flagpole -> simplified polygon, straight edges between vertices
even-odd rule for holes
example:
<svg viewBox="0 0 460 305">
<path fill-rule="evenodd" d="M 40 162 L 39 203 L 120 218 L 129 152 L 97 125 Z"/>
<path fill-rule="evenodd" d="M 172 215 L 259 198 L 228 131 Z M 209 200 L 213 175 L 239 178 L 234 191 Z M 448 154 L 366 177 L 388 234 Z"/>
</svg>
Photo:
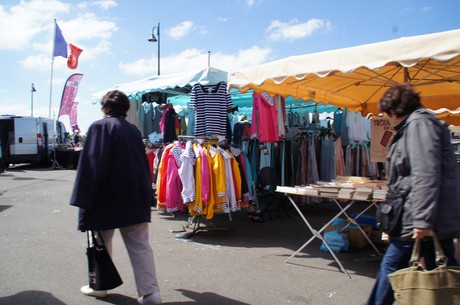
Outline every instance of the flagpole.
<svg viewBox="0 0 460 305">
<path fill-rule="evenodd" d="M 50 86 L 49 107 L 49 113 L 48 118 L 51 118 L 52 95 L 53 70 L 54 64 L 56 36 L 56 19 L 54 19 L 54 25 L 53 44 L 51 60 L 51 65 Z M 56 140 L 56 123 L 54 115 L 53 116 L 54 133 L 53 142 L 53 162 L 51 166 L 52 169 L 56 169 L 59 168 L 59 163 L 57 162 L 56 153 L 56 145 L 57 147 Z"/>
<path fill-rule="evenodd" d="M 56 31 L 56 19 L 54 19 L 54 29 L 53 40 L 53 44 L 51 60 L 51 70 L 50 83 L 50 87 L 49 106 L 49 111 L 48 118 L 51 118 L 51 114 L 52 98 L 52 86 L 53 76 L 54 58 L 55 43 Z"/>
</svg>

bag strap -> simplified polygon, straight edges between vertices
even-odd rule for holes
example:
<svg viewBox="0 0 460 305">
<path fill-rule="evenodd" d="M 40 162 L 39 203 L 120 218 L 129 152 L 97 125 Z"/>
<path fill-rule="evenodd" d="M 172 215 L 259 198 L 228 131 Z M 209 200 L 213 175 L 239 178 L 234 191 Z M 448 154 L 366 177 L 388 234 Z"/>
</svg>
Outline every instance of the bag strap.
<svg viewBox="0 0 460 305">
<path fill-rule="evenodd" d="M 87 243 L 89 248 L 90 246 L 90 244 L 97 245 L 105 245 L 104 241 L 102 237 L 102 234 L 98 231 L 87 230 Z"/>
<path fill-rule="evenodd" d="M 447 257 L 445 256 L 439 241 L 435 234 L 431 237 L 435 247 L 436 263 L 438 267 L 445 268 L 447 264 Z M 424 267 L 421 266 L 419 262 L 420 258 L 421 238 L 417 238 L 415 241 L 410 262 L 411 266 L 419 269 Z"/>
<path fill-rule="evenodd" d="M 92 236 L 89 235 L 91 234 L 90 231 L 86 231 L 87 235 L 87 247 L 90 248 L 90 245 L 93 241 Z"/>
</svg>

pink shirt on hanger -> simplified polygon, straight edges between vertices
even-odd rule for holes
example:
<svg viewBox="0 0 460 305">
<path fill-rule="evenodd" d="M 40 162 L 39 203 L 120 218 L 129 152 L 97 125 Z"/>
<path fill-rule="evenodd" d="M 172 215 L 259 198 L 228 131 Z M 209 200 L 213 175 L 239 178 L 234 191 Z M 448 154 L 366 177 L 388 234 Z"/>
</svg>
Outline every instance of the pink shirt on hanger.
<svg viewBox="0 0 460 305">
<path fill-rule="evenodd" d="M 251 127 L 251 135 L 258 137 L 260 142 L 278 142 L 279 138 L 277 124 L 277 110 L 276 105 L 268 100 L 262 95 L 255 92 L 253 94 L 253 107 Z"/>
</svg>

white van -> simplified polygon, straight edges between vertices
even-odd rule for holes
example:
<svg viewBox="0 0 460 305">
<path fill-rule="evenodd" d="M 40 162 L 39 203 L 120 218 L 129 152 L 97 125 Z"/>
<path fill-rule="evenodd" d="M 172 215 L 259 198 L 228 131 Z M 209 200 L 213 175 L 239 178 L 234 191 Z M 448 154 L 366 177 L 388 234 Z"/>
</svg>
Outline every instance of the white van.
<svg viewBox="0 0 460 305">
<path fill-rule="evenodd" d="M 28 163 L 39 163 L 45 165 L 49 165 L 51 161 L 53 144 L 55 140 L 55 133 L 52 119 L 40 117 L 18 116 L 0 116 L 0 155 L 1 161 L 6 168 L 11 164 Z"/>
</svg>

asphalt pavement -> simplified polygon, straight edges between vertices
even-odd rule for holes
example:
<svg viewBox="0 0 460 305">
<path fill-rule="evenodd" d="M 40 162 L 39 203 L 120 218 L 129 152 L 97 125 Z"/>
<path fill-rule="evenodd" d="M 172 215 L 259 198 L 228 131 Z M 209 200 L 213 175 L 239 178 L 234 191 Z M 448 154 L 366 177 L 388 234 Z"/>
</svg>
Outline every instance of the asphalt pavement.
<svg viewBox="0 0 460 305">
<path fill-rule="evenodd" d="M 379 257 L 370 246 L 362 249 L 356 249 L 336 254 L 352 278 L 340 271 L 337 264 L 330 254 L 320 250 L 320 241 L 316 239 L 289 262 L 285 262 L 312 234 L 294 209 L 289 208 L 287 213 L 283 211 L 273 213 L 273 221 L 266 217 L 266 223 L 251 222 L 244 211 L 227 214 L 217 215 L 210 223 L 202 222 L 203 229 L 191 235 L 187 225 L 188 216 L 182 213 L 170 214 L 152 209 L 152 222 L 150 226 L 151 243 L 155 254 L 157 273 L 164 304 L 255 305 L 307 304 L 318 305 L 341 305 L 362 304 L 370 293 L 379 265 Z M 75 174 L 74 170 L 40 168 L 24 165 L 18 165 L 0 173 L 0 305 L 59 305 L 66 304 L 75 305 L 98 304 L 137 305 L 137 296 L 131 266 L 120 235 L 116 232 L 113 245 L 114 261 L 125 283 L 111 292 L 106 298 L 98 299 L 82 295 L 78 290 L 87 280 L 86 249 L 86 234 L 77 231 L 77 208 L 68 205 Z M 337 212 L 333 205 L 325 204 L 303 207 L 302 211 L 316 229 L 329 218 Z"/>
</svg>

